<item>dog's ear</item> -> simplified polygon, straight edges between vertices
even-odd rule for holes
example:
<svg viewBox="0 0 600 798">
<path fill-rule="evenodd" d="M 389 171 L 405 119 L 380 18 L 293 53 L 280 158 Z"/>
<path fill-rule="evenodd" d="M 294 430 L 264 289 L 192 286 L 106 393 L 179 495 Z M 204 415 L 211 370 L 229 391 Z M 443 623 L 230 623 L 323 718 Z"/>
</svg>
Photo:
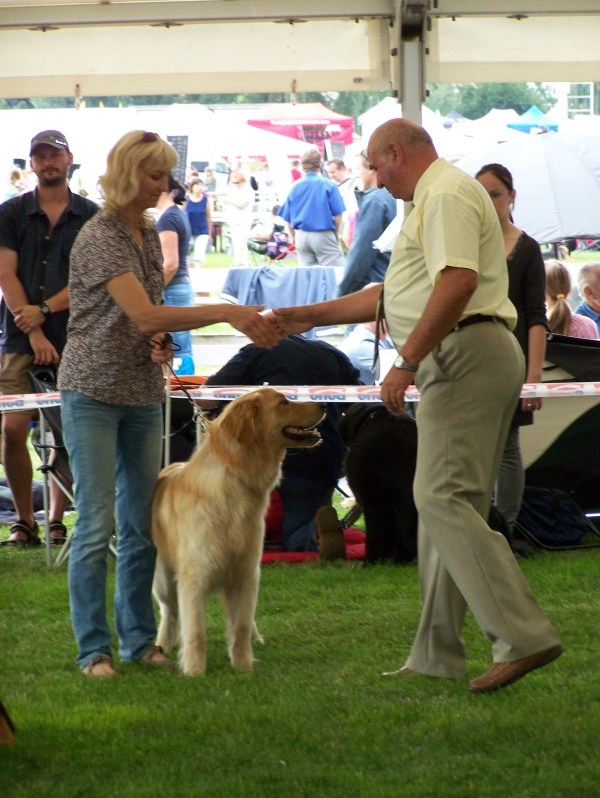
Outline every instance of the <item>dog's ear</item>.
<svg viewBox="0 0 600 798">
<path fill-rule="evenodd" d="M 227 413 L 221 417 L 221 426 L 225 433 L 238 442 L 241 446 L 248 446 L 254 442 L 257 434 L 257 422 L 259 414 L 259 396 L 246 395 L 240 399 L 236 400 L 228 409 Z"/>
</svg>

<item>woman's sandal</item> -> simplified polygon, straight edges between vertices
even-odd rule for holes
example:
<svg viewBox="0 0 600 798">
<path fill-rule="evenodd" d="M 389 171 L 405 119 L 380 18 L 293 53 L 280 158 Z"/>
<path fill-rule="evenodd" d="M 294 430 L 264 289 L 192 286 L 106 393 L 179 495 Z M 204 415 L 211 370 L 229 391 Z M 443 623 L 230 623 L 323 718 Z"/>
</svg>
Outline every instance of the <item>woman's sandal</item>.
<svg viewBox="0 0 600 798">
<path fill-rule="evenodd" d="M 90 677 L 110 677 L 118 675 L 118 673 L 113 666 L 112 659 L 106 655 L 98 655 L 88 662 L 81 670 L 84 675 Z"/>
<path fill-rule="evenodd" d="M 63 546 L 67 539 L 67 527 L 61 522 L 55 521 L 49 523 L 50 537 L 50 543 L 54 546 Z"/>
<path fill-rule="evenodd" d="M 0 543 L 1 546 L 15 546 L 22 547 L 37 546 L 41 544 L 41 540 L 39 536 L 39 528 L 36 521 L 32 529 L 24 522 L 20 520 L 10 526 L 10 537 L 6 540 Z"/>
</svg>

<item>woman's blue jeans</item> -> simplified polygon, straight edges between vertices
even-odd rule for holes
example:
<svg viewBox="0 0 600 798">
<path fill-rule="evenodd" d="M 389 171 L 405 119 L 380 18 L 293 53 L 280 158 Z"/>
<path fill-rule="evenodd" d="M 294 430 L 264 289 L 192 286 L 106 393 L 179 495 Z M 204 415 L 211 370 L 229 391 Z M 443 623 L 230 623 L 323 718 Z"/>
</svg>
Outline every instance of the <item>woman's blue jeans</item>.
<svg viewBox="0 0 600 798">
<path fill-rule="evenodd" d="M 114 601 L 115 625 L 119 646 L 119 656 L 122 661 L 136 661 L 155 643 L 156 627 L 151 594 L 156 552 L 151 540 L 151 506 L 153 491 L 160 468 L 162 444 L 162 409 L 160 405 L 137 407 L 105 404 L 73 391 L 62 391 L 61 410 L 64 438 L 74 479 L 77 517 L 69 555 L 69 586 L 72 624 L 78 647 L 77 663 L 82 667 L 100 653 L 111 656 L 112 635 L 107 618 L 107 561 L 109 545 L 116 523 L 117 533 L 116 584 Z"/>
<path fill-rule="evenodd" d="M 190 330 L 172 333 L 173 341 L 176 346 L 176 350 L 174 353 L 174 361 L 180 359 L 180 363 L 174 370 L 176 374 L 184 375 L 189 374 L 194 374 L 194 366 L 192 344 L 192 334 Z M 189 281 L 184 283 L 170 284 L 165 287 L 164 292 L 164 300 L 166 305 L 178 307 L 193 307 L 195 304 L 195 298 L 194 291 Z"/>
</svg>

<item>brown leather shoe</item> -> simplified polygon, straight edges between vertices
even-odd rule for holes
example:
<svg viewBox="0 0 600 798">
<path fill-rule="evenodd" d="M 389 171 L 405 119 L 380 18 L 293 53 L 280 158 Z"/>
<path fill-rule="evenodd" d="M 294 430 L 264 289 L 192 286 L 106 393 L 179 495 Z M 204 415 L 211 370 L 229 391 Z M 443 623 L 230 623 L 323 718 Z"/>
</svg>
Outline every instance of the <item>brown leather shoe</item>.
<svg viewBox="0 0 600 798">
<path fill-rule="evenodd" d="M 481 676 L 474 679 L 469 683 L 469 691 L 475 693 L 490 692 L 507 686 L 515 682 L 530 672 L 546 665 L 559 657 L 563 652 L 563 648 L 560 644 L 521 659 L 504 663 L 495 663 L 490 670 Z"/>
<path fill-rule="evenodd" d="M 319 543 L 319 559 L 324 560 L 346 559 L 346 552 L 343 532 L 335 510 L 332 506 L 328 505 L 318 508 L 315 516 L 317 535 Z"/>
</svg>

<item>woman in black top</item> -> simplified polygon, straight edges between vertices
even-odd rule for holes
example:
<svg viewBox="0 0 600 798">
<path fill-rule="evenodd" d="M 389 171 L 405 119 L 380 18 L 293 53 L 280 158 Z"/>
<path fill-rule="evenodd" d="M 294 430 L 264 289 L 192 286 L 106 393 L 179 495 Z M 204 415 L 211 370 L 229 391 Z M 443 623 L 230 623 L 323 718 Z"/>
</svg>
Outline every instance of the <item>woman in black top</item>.
<svg viewBox="0 0 600 798">
<path fill-rule="evenodd" d="M 513 223 L 512 210 L 516 196 L 511 172 L 500 164 L 487 164 L 476 173 L 476 178 L 486 189 L 496 209 L 503 235 L 509 275 L 509 298 L 515 306 L 518 314 L 517 325 L 514 331 L 525 355 L 527 367 L 525 383 L 540 383 L 545 350 L 547 325 L 545 303 L 545 268 L 540 248 L 537 242 Z M 519 426 L 533 424 L 533 412 L 541 408 L 542 399 L 528 397 L 520 400 L 509 433 L 503 458 L 499 471 L 496 488 L 496 503 L 511 531 L 517 518 L 522 500 L 524 484 L 524 472 L 520 449 Z"/>
</svg>

